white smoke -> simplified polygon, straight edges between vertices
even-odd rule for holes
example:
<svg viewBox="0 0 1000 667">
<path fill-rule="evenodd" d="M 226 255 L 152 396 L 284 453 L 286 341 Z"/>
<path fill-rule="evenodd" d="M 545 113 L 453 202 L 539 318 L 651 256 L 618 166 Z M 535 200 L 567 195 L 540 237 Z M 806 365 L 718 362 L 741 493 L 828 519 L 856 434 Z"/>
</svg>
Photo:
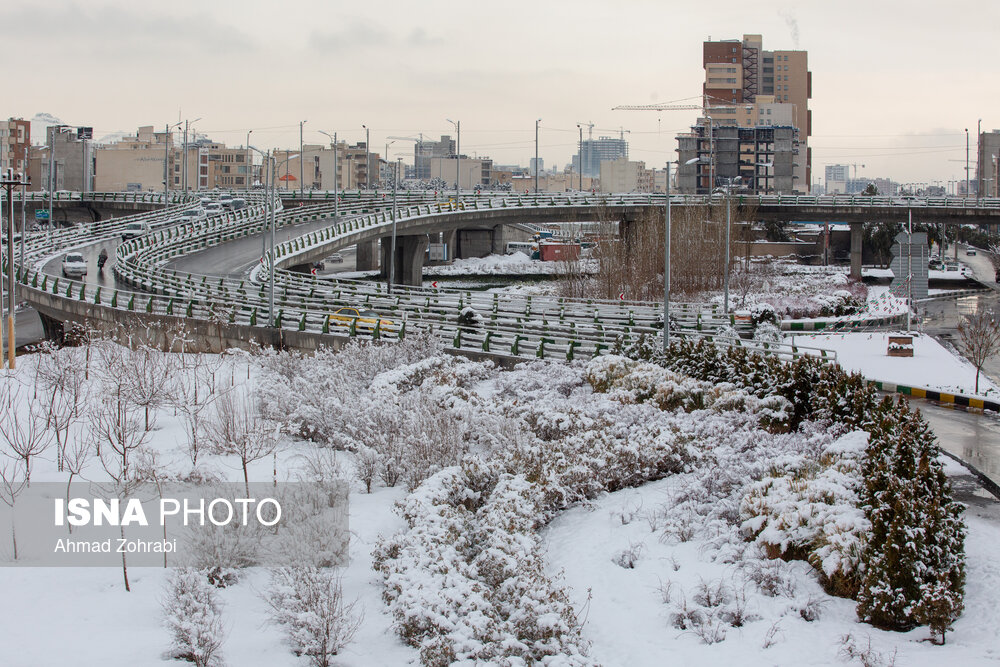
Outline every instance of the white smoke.
<svg viewBox="0 0 1000 667">
<path fill-rule="evenodd" d="M 798 24 L 794 14 L 790 11 L 780 11 L 779 14 L 785 21 L 790 33 L 794 49 L 798 49 L 800 44 L 799 37 L 800 33 Z"/>
</svg>

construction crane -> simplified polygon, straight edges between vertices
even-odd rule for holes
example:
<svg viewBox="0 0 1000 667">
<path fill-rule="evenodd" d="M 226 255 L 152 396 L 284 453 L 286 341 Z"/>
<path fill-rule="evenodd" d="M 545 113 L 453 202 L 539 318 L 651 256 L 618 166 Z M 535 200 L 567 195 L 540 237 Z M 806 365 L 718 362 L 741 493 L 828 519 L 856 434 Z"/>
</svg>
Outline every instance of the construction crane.
<svg viewBox="0 0 1000 667">
<path fill-rule="evenodd" d="M 747 103 L 726 103 L 722 100 L 705 95 L 701 105 L 693 104 L 658 104 L 636 105 L 620 105 L 611 109 L 615 111 L 700 111 L 707 116 L 707 112 L 718 110 L 732 110 L 741 106 L 749 108 L 754 105 Z M 709 135 L 710 151 L 709 166 L 709 193 L 715 187 L 715 167 L 714 134 L 710 128 Z M 711 125 L 711 117 L 709 116 L 709 122 Z M 716 103 L 710 104 L 710 100 Z"/>
</svg>

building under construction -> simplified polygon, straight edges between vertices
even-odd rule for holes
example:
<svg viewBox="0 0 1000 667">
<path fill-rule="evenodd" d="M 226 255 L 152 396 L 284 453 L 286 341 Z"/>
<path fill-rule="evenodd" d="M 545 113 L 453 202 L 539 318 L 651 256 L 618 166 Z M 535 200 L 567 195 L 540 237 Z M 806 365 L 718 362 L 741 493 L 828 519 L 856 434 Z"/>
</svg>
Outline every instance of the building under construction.
<svg viewBox="0 0 1000 667">
<path fill-rule="evenodd" d="M 793 125 L 740 127 L 735 125 L 720 126 L 708 123 L 700 123 L 692 128 L 691 133 L 677 136 L 679 161 L 677 187 L 681 193 L 708 194 L 721 187 L 729 191 L 766 194 L 794 192 L 795 187 L 795 170 L 799 153 L 798 130 Z"/>
</svg>

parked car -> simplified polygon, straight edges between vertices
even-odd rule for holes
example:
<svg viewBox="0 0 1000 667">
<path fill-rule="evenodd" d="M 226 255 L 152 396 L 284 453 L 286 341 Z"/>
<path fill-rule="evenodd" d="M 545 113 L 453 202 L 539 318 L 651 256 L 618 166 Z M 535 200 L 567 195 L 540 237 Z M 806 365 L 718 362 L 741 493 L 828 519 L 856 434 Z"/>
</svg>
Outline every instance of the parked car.
<svg viewBox="0 0 1000 667">
<path fill-rule="evenodd" d="M 122 232 L 121 236 L 123 242 L 135 238 L 148 234 L 150 230 L 149 224 L 145 222 L 133 222 L 126 225 Z"/>
<path fill-rule="evenodd" d="M 329 317 L 331 324 L 348 327 L 355 321 L 356 331 L 372 331 L 376 324 L 379 323 L 381 329 L 392 325 L 392 321 L 382 318 L 375 311 L 369 310 L 365 310 L 354 307 L 341 307 L 336 310 Z"/>
<path fill-rule="evenodd" d="M 87 274 L 87 264 L 82 254 L 78 252 L 66 253 L 62 261 L 62 272 L 65 277 L 72 278 L 79 278 Z"/>
</svg>

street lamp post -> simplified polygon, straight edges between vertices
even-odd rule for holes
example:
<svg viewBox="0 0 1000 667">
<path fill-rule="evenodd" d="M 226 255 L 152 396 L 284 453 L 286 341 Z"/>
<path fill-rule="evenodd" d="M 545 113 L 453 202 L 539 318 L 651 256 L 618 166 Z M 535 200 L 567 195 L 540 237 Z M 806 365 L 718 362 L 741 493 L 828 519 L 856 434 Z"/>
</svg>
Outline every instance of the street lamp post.
<svg viewBox="0 0 1000 667">
<path fill-rule="evenodd" d="M 965 128 L 966 138 L 966 179 L 966 184 L 965 197 L 968 198 L 970 189 L 969 170 L 969 132 L 968 128 Z"/>
<path fill-rule="evenodd" d="M 184 119 L 184 128 L 183 155 L 182 170 L 183 192 L 186 199 L 188 191 L 188 137 L 189 125 L 201 120 L 201 117 L 192 120 Z"/>
<path fill-rule="evenodd" d="M 370 147 L 369 143 L 370 133 L 370 129 L 364 124 L 361 125 L 366 132 L 366 158 L 365 163 L 366 169 L 365 182 L 366 189 L 370 189 Z"/>
<path fill-rule="evenodd" d="M 334 219 L 339 220 L 338 187 L 339 178 L 338 163 L 338 154 L 339 150 L 337 146 L 337 135 L 335 131 L 332 135 L 324 131 L 320 130 L 319 132 L 332 140 L 333 154 L 334 186 Z"/>
<path fill-rule="evenodd" d="M 388 282 L 387 292 L 391 295 L 395 276 L 394 272 L 396 261 L 396 235 L 397 213 L 397 192 L 398 170 L 398 158 L 394 174 L 393 181 L 392 229 L 391 248 L 389 263 Z M 388 150 L 386 150 L 386 157 L 388 157 Z"/>
<path fill-rule="evenodd" d="M 302 120 L 300 123 L 300 150 L 299 154 L 300 168 L 300 199 L 303 195 L 304 191 L 304 155 L 303 132 L 303 127 L 306 120 Z"/>
<path fill-rule="evenodd" d="M 539 189 L 538 183 L 539 179 L 539 150 L 538 146 L 539 124 L 542 118 L 538 118 L 535 123 L 535 162 L 534 166 L 535 178 L 535 186 L 534 191 L 537 197 Z"/>
<path fill-rule="evenodd" d="M 245 188 L 248 192 L 251 188 L 252 172 L 252 155 L 249 143 L 250 134 L 254 131 L 251 129 L 247 131 L 246 140 L 246 173 Z"/>
<path fill-rule="evenodd" d="M 460 163 L 461 159 L 460 146 L 460 121 L 453 121 L 449 119 L 445 119 L 450 123 L 454 125 L 456 129 L 456 197 L 455 195 L 456 202 L 456 206 L 459 199 L 460 193 Z"/>
<path fill-rule="evenodd" d="M 169 124 L 165 125 L 164 141 L 165 145 L 164 162 L 164 206 L 168 205 L 169 187 L 169 155 L 171 144 L 171 130 L 180 126 L 180 122 L 171 125 Z"/>
</svg>

